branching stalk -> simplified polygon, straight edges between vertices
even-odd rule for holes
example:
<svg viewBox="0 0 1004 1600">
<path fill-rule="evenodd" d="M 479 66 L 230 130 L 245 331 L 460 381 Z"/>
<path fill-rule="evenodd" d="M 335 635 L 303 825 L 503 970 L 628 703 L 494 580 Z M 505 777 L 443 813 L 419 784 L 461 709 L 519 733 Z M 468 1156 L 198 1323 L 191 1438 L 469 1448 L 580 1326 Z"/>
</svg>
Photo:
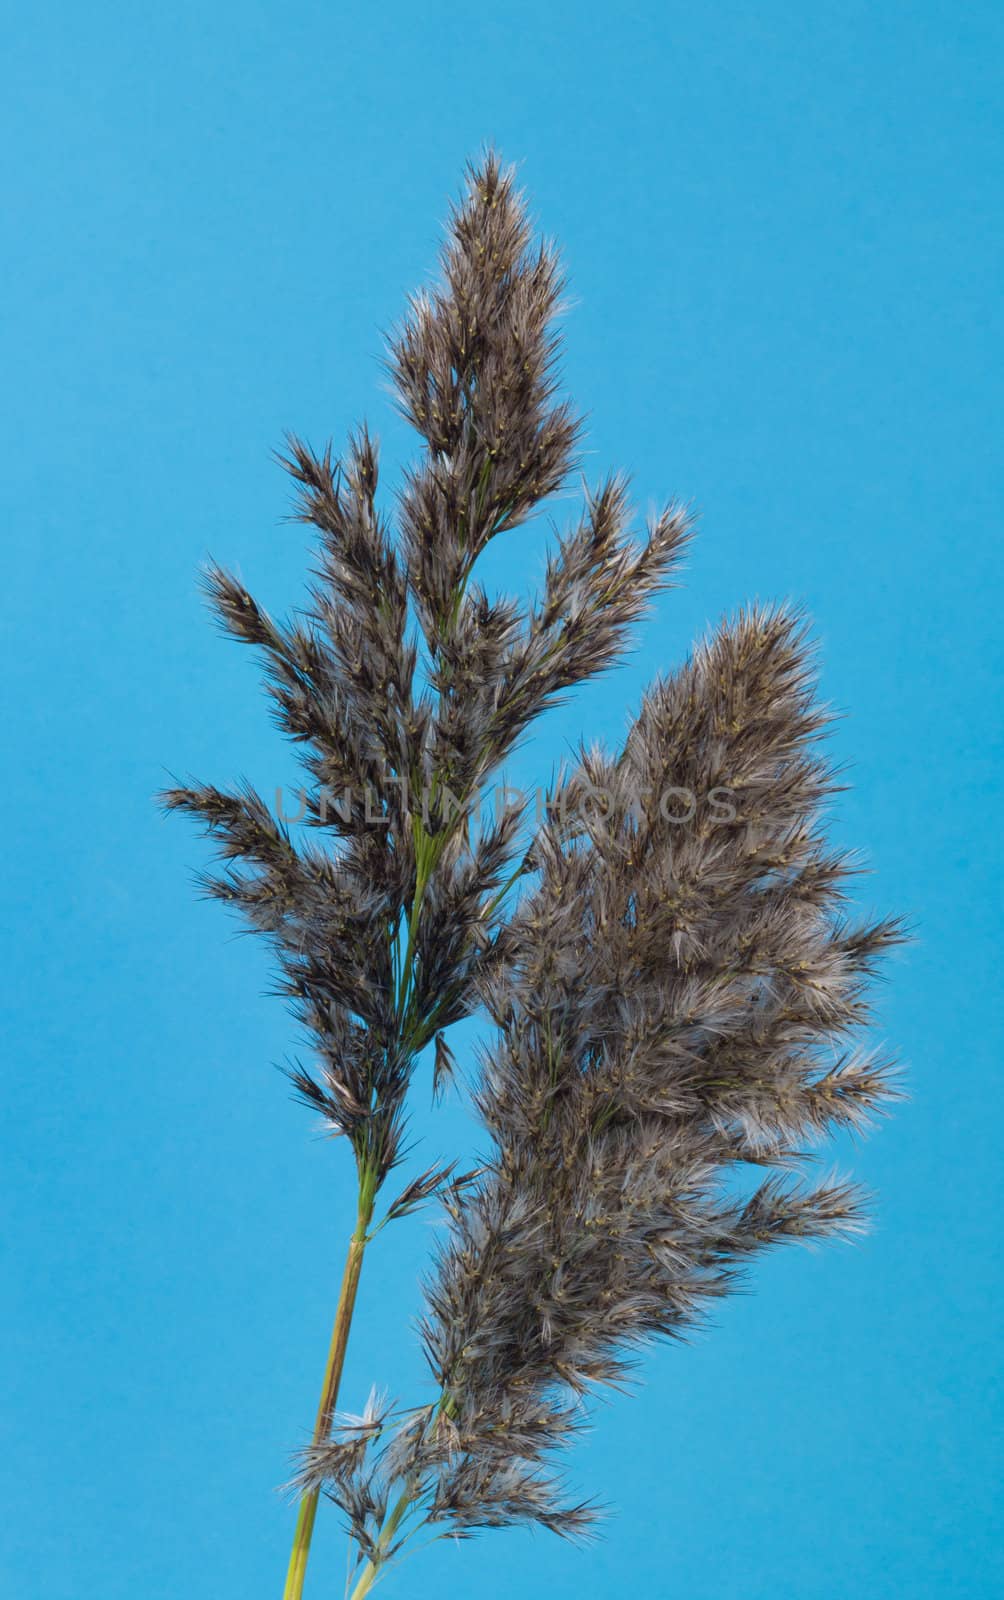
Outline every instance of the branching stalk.
<svg viewBox="0 0 1004 1600">
<path fill-rule="evenodd" d="M 366 1168 L 361 1172 L 357 1224 L 350 1240 L 338 1301 L 321 1395 L 313 1435 L 313 1444 L 323 1443 L 329 1435 L 338 1395 L 365 1248 L 376 1197 L 376 1186 Z M 301 1600 L 320 1492 L 315 1488 L 304 1494 L 300 1502 L 283 1600 Z"/>
<path fill-rule="evenodd" d="M 389 1513 L 376 1542 L 374 1557 L 366 1561 L 349 1600 L 363 1600 L 373 1587 L 387 1558 L 395 1534 L 413 1502 L 414 1489 L 407 1485 Z"/>
<path fill-rule="evenodd" d="M 320 1402 L 314 1428 L 313 1444 L 322 1444 L 329 1436 L 336 1405 L 363 1259 L 379 1186 L 372 1169 L 361 1165 L 357 1225 L 351 1237 L 338 1302 Z M 442 848 L 442 838 L 429 839 L 415 823 L 417 874 L 396 1005 L 401 1026 L 405 1025 L 409 1006 L 415 948 L 425 888 Z M 300 1500 L 283 1600 L 301 1600 L 319 1499 L 319 1488 L 308 1490 Z"/>
</svg>

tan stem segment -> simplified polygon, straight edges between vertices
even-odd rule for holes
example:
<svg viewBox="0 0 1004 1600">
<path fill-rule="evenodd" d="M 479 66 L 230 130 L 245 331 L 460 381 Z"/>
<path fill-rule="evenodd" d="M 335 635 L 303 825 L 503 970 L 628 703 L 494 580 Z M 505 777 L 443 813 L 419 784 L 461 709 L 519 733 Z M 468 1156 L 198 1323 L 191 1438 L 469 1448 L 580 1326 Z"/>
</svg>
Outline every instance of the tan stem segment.
<svg viewBox="0 0 1004 1600">
<path fill-rule="evenodd" d="M 320 1401 L 313 1436 L 314 1444 L 322 1443 L 329 1435 L 337 1399 L 366 1242 L 367 1231 L 372 1217 L 374 1198 L 369 1184 L 361 1186 L 358 1222 L 349 1245 L 336 1312 Z M 283 1600 L 301 1600 L 320 1491 L 315 1489 L 305 1494 L 300 1501 L 292 1550 L 285 1586 Z"/>
</svg>

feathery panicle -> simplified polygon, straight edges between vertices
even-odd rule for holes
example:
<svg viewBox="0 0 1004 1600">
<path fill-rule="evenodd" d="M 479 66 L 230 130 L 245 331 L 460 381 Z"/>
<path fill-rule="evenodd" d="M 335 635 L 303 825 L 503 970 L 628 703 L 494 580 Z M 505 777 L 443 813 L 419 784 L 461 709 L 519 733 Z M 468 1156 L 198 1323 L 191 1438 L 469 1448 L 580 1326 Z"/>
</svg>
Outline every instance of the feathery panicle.
<svg viewBox="0 0 1004 1600">
<path fill-rule="evenodd" d="M 484 998 L 500 1032 L 485 1062 L 477 1103 L 494 1147 L 487 1169 L 451 1213 L 449 1233 L 428 1289 L 423 1339 L 441 1399 L 438 1416 L 393 1447 L 394 1466 L 428 1519 L 456 1530 L 531 1520 L 562 1531 L 584 1527 L 588 1508 L 569 1504 L 547 1461 L 576 1428 L 575 1396 L 624 1379 L 633 1349 L 652 1335 L 683 1336 L 730 1287 L 750 1256 L 777 1243 L 851 1234 L 862 1225 L 862 1197 L 852 1184 L 802 1181 L 803 1145 L 839 1127 L 864 1125 L 894 1092 L 887 1066 L 845 1047 L 868 1017 L 863 987 L 877 955 L 900 936 L 896 924 L 880 923 L 849 932 L 841 909 L 849 865 L 825 850 L 817 812 L 833 781 L 815 743 L 827 720 L 814 700 L 809 655 L 799 620 L 781 611 L 755 610 L 723 625 L 687 666 L 649 693 L 618 758 L 591 751 L 552 799 L 551 819 L 536 842 L 539 882 L 512 919 L 505 963 L 486 986 Z M 356 1462 L 359 1480 L 386 1474 L 385 1455 Z M 751 1189 L 739 1181 L 743 1166 L 778 1169 Z"/>
<path fill-rule="evenodd" d="M 510 602 L 490 600 L 471 575 L 486 542 L 516 525 L 563 482 L 571 465 L 577 425 L 558 394 L 556 318 L 562 284 L 553 250 L 536 243 L 512 176 L 490 155 L 469 177 L 467 194 L 452 216 L 439 289 L 418 298 L 392 347 L 391 367 L 402 407 L 426 443 L 401 500 L 399 542 L 378 504 L 378 452 L 365 427 L 352 436 L 340 461 L 291 436 L 282 463 L 298 487 L 295 515 L 318 532 L 319 558 L 307 608 L 289 621 L 275 621 L 236 578 L 212 564 L 204 577 L 208 599 L 225 633 L 260 650 L 278 723 L 299 747 L 309 780 L 302 799 L 306 822 L 329 839 L 329 850 L 306 849 L 250 788 L 231 795 L 203 786 L 167 791 L 163 803 L 203 820 L 227 868 L 202 880 L 207 893 L 230 904 L 279 946 L 280 986 L 315 1039 L 318 1067 L 291 1074 L 296 1094 L 352 1140 L 359 1160 L 382 1180 L 399 1152 L 404 1095 L 416 1054 L 438 1037 L 437 1084 L 451 1070 L 444 1030 L 474 1005 L 479 971 L 495 955 L 504 919 L 499 893 L 522 856 L 523 806 L 508 804 L 479 831 L 473 822 L 484 787 L 519 735 L 561 692 L 608 665 L 625 646 L 627 629 L 668 574 L 686 537 L 686 517 L 670 508 L 635 547 L 624 485 L 613 478 L 587 505 L 583 520 L 550 560 L 541 604 L 526 614 Z M 420 689 L 414 618 L 425 634 L 430 686 Z"/>
<path fill-rule="evenodd" d="M 650 600 L 670 582 L 691 531 L 685 510 L 671 503 L 637 536 L 625 479 L 607 476 L 550 553 L 540 593 L 524 605 L 486 592 L 474 572 L 480 554 L 569 481 L 581 425 L 559 388 L 561 273 L 553 248 L 536 241 L 512 174 L 491 153 L 472 170 L 449 224 L 437 285 L 413 298 L 387 359 L 399 406 L 422 440 L 391 519 L 379 504 L 378 447 L 364 426 L 338 459 L 291 436 L 282 463 L 296 484 L 295 517 L 314 528 L 318 555 L 305 608 L 276 622 L 234 577 L 213 564 L 204 576 L 208 599 L 224 632 L 259 651 L 275 716 L 304 761 L 303 831 L 293 830 L 250 785 L 173 787 L 162 803 L 203 823 L 220 863 L 201 883 L 274 943 L 280 988 L 310 1036 L 313 1059 L 288 1069 L 293 1090 L 356 1154 L 360 1191 L 317 1423 L 294 1480 L 301 1501 L 285 1600 L 299 1600 L 319 1493 L 340 1505 L 358 1549 L 357 1600 L 422 1525 L 453 1533 L 532 1522 L 573 1538 L 587 1533 L 596 1509 L 567 1495 L 553 1460 L 584 1424 L 583 1398 L 598 1385 L 620 1385 L 645 1340 L 688 1335 L 761 1249 L 851 1233 L 862 1225 L 862 1196 L 851 1183 L 808 1179 L 806 1149 L 838 1129 L 864 1129 L 896 1092 L 892 1066 L 864 1048 L 869 982 L 880 956 L 903 936 L 898 922 L 853 924 L 844 903 L 854 863 L 827 845 L 820 810 L 837 785 L 818 743 L 826 729 L 803 621 L 785 610 L 755 607 L 720 625 L 681 668 L 650 688 L 618 754 L 584 748 L 573 770 L 553 783 L 544 819 L 528 839 L 528 806 L 518 797 L 484 810 L 486 785 L 526 730 L 567 691 L 613 665 Z M 336 1413 L 338 1387 L 364 1250 L 377 1230 L 437 1197 L 448 1222 L 428 1284 L 421 1336 L 438 1397 L 406 1412 L 373 1397 L 359 1419 Z M 400 1157 L 406 1095 L 417 1055 L 433 1046 L 436 1093 L 458 1072 L 448 1029 L 479 1008 L 493 1025 L 474 1095 L 491 1149 L 474 1173 L 433 1166 L 411 1179 L 373 1227 L 377 1192 Z"/>
</svg>

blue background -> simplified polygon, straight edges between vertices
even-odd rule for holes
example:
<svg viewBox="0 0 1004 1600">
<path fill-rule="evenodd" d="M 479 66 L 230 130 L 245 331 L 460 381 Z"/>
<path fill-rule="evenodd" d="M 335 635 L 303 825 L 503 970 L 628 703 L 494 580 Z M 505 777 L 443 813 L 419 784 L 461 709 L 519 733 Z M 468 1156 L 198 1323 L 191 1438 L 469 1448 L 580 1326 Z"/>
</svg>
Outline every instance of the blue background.
<svg viewBox="0 0 1004 1600">
<path fill-rule="evenodd" d="M 534 783 L 582 731 L 616 741 L 646 679 L 680 658 L 711 618 L 753 596 L 804 601 L 816 620 L 824 696 L 844 711 L 833 752 L 852 769 L 834 831 L 866 855 L 865 905 L 911 915 L 919 939 L 888 968 L 879 1031 L 908 1061 L 911 1101 L 850 1161 L 879 1195 L 875 1232 L 858 1247 L 773 1257 L 693 1348 L 652 1352 L 640 1396 L 605 1404 L 571 1464 L 574 1482 L 615 1507 L 602 1544 L 585 1552 L 517 1532 L 428 1549 L 386 1582 L 387 1600 L 441 1596 L 901 1597 L 991 1596 L 1003 1578 L 992 1518 L 1001 1415 L 993 1305 L 1001 1290 L 1000 1039 L 1000 465 L 993 428 L 1000 412 L 1000 8 L 936 3 L 508 5 L 53 4 L 6 14 L 0 126 L 5 157 L 2 318 L 7 397 L 0 449 L 4 560 L 6 1086 L 4 1090 L 2 1589 L 32 1600 L 278 1600 L 293 1518 L 276 1487 L 313 1417 L 351 1200 L 347 1152 L 316 1138 L 272 1066 L 296 1045 L 296 1027 L 266 991 L 268 953 L 194 898 L 186 871 L 206 858 L 188 827 L 159 818 L 150 799 L 169 769 L 225 783 L 243 771 L 270 792 L 297 770 L 267 718 L 251 656 L 214 635 L 196 594 L 196 566 L 211 551 L 276 610 L 295 602 L 308 563 L 306 530 L 283 522 L 288 486 L 268 457 L 287 426 L 321 443 L 365 414 L 383 438 L 389 474 L 414 447 L 393 415 L 378 362 L 382 334 L 429 271 L 464 159 L 489 137 L 519 166 L 536 210 L 570 268 L 567 387 L 590 415 L 586 474 L 630 468 L 641 509 L 670 492 L 696 501 L 703 520 L 684 588 L 661 601 L 629 665 L 555 714 L 511 770 Z M 358 1406 L 375 1379 L 412 1398 L 421 1374 L 409 1323 L 431 1224 L 419 1218 L 384 1233 L 367 1262 L 343 1400 Z M 471 1141 L 462 1100 L 430 1122 L 425 1076 L 415 1087 L 416 1165 Z M 542 566 L 539 528 L 498 542 L 489 579 L 524 589 Z M 330 1510 L 319 1530 L 307 1594 L 340 1594 L 345 1545 Z"/>
</svg>

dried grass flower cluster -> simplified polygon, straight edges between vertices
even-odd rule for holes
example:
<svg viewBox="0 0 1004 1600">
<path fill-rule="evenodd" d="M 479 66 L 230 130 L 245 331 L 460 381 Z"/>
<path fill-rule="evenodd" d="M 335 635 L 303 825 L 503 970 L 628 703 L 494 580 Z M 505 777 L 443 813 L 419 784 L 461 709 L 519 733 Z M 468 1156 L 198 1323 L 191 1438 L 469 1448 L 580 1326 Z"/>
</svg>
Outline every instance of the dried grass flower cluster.
<svg viewBox="0 0 1004 1600">
<path fill-rule="evenodd" d="M 637 537 L 625 481 L 613 475 L 586 493 L 579 517 L 549 555 L 541 591 L 529 605 L 489 594 L 474 577 L 478 556 L 569 480 L 581 424 L 558 392 L 556 318 L 563 286 L 553 249 L 536 242 L 512 175 L 490 154 L 474 169 L 451 219 L 438 288 L 414 298 L 388 358 L 399 405 L 424 442 L 390 518 L 379 506 L 377 447 L 362 428 L 338 460 L 292 439 L 285 465 L 298 486 L 298 515 L 317 530 L 320 560 L 304 611 L 275 622 L 230 574 L 211 567 L 206 590 L 225 631 L 260 650 L 277 721 L 304 754 L 306 825 L 296 836 L 252 788 L 176 787 L 163 798 L 205 824 L 223 865 L 203 883 L 274 943 L 284 991 L 313 1040 L 313 1062 L 292 1068 L 294 1089 L 355 1152 L 360 1193 L 316 1426 L 297 1478 L 301 1497 L 285 1600 L 300 1596 L 320 1494 L 342 1507 L 358 1554 L 353 1593 L 359 1600 L 420 1528 L 455 1534 L 527 1521 L 577 1535 L 595 1513 L 566 1494 L 555 1457 L 583 1423 L 582 1399 L 598 1384 L 618 1384 L 640 1343 L 689 1330 L 757 1252 L 789 1239 L 820 1239 L 859 1227 L 862 1197 L 850 1183 L 810 1181 L 805 1150 L 833 1130 L 863 1127 L 895 1091 L 890 1065 L 861 1048 L 874 963 L 903 934 L 898 922 L 853 923 L 844 904 L 852 863 L 827 846 L 820 814 L 835 781 L 818 744 L 828 719 L 816 700 L 811 650 L 799 616 L 759 607 L 722 624 L 682 667 L 649 690 L 618 754 L 590 748 L 552 786 L 542 819 L 519 796 L 486 813 L 482 797 L 521 736 L 563 693 L 608 668 L 626 648 L 630 627 L 672 574 L 689 535 L 688 515 L 671 503 Z M 337 1393 L 364 1251 L 374 1230 L 437 1195 L 447 1223 L 426 1283 L 422 1336 L 434 1397 L 409 1409 L 373 1401 L 360 1419 L 336 1416 Z M 430 1169 L 411 1181 L 374 1225 L 377 1194 L 399 1159 L 408 1085 L 419 1054 L 432 1047 L 438 1082 L 455 1071 L 447 1030 L 475 1012 L 492 1024 L 477 1071 L 467 1072 L 488 1143 L 474 1175 Z"/>
</svg>

